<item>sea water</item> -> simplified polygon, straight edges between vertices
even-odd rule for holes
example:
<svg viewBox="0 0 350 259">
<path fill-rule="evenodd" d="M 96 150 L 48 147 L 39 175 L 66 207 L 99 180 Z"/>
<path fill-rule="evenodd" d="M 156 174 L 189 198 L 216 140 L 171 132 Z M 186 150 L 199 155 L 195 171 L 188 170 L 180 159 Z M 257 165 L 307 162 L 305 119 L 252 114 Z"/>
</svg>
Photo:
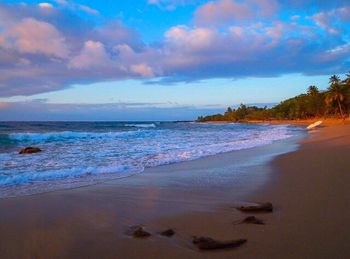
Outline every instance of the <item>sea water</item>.
<svg viewBox="0 0 350 259">
<path fill-rule="evenodd" d="M 143 172 L 145 168 L 192 160 L 207 156 L 266 145 L 289 138 L 298 134 L 301 129 L 296 127 L 287 125 L 249 124 L 214 124 L 187 122 L 0 122 L 0 197 L 16 196 L 37 193 L 98 183 L 98 182 L 135 175 Z M 43 149 L 41 153 L 22 155 L 18 154 L 19 150 L 28 146 L 34 146 Z"/>
</svg>

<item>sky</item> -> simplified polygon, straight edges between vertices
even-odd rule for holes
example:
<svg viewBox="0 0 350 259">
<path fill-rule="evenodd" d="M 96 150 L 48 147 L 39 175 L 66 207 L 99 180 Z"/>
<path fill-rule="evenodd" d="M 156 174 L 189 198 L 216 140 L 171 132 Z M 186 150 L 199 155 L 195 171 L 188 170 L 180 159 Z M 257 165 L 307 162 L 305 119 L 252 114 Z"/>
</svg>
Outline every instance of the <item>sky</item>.
<svg viewBox="0 0 350 259">
<path fill-rule="evenodd" d="M 304 92 L 309 85 L 316 85 L 322 90 L 327 88 L 329 75 L 336 74 L 342 76 L 350 70 L 350 2 L 346 0 L 325 1 L 279 0 L 136 0 L 131 1 L 103 0 L 82 1 L 78 0 L 16 1 L 0 1 L 0 120 L 191 120 L 200 115 L 223 112 L 227 106 L 235 106 L 241 103 L 271 106 L 283 100 Z"/>
</svg>

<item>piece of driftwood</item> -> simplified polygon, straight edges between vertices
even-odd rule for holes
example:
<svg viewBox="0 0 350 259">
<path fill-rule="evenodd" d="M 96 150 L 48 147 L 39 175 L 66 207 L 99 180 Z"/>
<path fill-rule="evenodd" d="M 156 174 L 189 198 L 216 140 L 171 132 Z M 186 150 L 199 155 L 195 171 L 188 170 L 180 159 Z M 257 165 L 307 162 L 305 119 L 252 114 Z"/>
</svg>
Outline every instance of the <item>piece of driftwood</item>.
<svg viewBox="0 0 350 259">
<path fill-rule="evenodd" d="M 235 208 L 243 212 L 253 213 L 262 212 L 273 212 L 273 207 L 272 203 L 268 202 L 264 203 L 258 203 L 255 205 L 243 206 L 237 207 Z"/>
<path fill-rule="evenodd" d="M 215 240 L 209 237 L 193 237 L 193 244 L 197 246 L 200 250 L 211 250 L 226 249 L 235 248 L 240 246 L 247 242 L 247 240 L 245 239 L 241 239 L 225 241 L 221 241 Z"/>
</svg>

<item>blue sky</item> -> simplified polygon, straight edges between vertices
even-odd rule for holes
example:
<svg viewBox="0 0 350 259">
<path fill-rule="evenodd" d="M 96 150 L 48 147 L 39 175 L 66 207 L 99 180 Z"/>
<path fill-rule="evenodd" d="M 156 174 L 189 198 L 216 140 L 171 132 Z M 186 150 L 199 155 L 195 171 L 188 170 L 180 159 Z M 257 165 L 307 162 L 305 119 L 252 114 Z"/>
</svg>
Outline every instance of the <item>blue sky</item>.
<svg viewBox="0 0 350 259">
<path fill-rule="evenodd" d="M 349 40 L 350 18 L 350 5 L 348 1 L 339 1 L 259 0 L 222 0 L 206 1 L 200 0 L 72 1 L 64 0 L 34 1 L 3 1 L 0 5 L 0 120 L 169 120 L 193 119 L 200 115 L 223 111 L 225 107 L 242 103 L 272 104 L 301 93 L 311 84 L 316 85 L 321 89 L 326 89 L 330 74 L 343 75 L 350 70 L 350 44 Z"/>
</svg>

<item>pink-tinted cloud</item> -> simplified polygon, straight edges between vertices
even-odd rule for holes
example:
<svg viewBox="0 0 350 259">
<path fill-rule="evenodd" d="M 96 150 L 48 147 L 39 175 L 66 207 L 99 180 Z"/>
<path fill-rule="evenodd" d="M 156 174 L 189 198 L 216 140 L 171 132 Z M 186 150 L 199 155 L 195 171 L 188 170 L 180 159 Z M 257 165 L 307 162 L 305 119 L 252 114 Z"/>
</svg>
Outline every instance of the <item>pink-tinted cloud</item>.
<svg viewBox="0 0 350 259">
<path fill-rule="evenodd" d="M 200 27 L 195 29 L 191 29 L 185 26 L 177 26 L 170 29 L 165 33 L 166 41 L 171 47 L 177 48 L 181 48 L 184 52 L 188 50 L 191 52 L 197 52 L 206 49 L 212 45 L 216 39 L 216 31 L 212 29 L 208 28 L 202 28 Z"/>
<path fill-rule="evenodd" d="M 9 105 L 7 102 L 0 102 L 0 111 L 1 109 L 5 109 L 10 106 Z"/>
<path fill-rule="evenodd" d="M 278 1 L 274 0 L 249 0 L 245 1 L 231 0 L 217 0 L 205 4 L 201 6 L 196 10 L 195 17 L 197 24 L 204 25 L 217 25 L 224 24 L 232 22 L 243 22 L 251 20 L 258 17 L 263 18 L 270 17 L 276 14 L 279 7 Z"/>
<path fill-rule="evenodd" d="M 338 8 L 330 10 L 317 13 L 312 16 L 312 18 L 318 26 L 327 31 L 328 33 L 333 34 L 338 34 L 342 33 L 342 29 L 339 25 L 339 21 L 342 22 L 346 22 L 350 21 L 350 6 L 346 6 L 344 7 Z"/>
<path fill-rule="evenodd" d="M 11 48 L 15 49 L 21 53 L 42 54 L 54 57 L 61 58 L 68 58 L 69 50 L 65 43 L 65 39 L 56 28 L 52 25 L 48 23 L 44 22 L 31 18 L 25 18 L 21 20 L 21 21 L 10 27 L 3 33 L 1 42 Z"/>
<path fill-rule="evenodd" d="M 220 0 L 215 2 L 210 2 L 200 7 L 196 12 L 196 19 L 199 24 L 219 24 L 228 22 L 233 21 L 241 21 L 253 18 L 253 12 L 246 3 L 242 2 L 237 2 L 233 0 Z"/>
<path fill-rule="evenodd" d="M 69 67 L 73 68 L 82 69 L 87 69 L 89 68 L 105 66 L 109 66 L 111 62 L 103 44 L 101 42 L 88 40 L 90 41 L 85 42 L 84 46 L 80 53 L 76 56 L 75 56 L 70 60 Z"/>
<path fill-rule="evenodd" d="M 134 64 L 136 65 L 132 65 L 130 69 L 131 69 L 132 73 L 133 72 L 137 75 L 139 75 L 143 77 L 153 77 L 154 75 L 154 73 L 151 67 L 145 64 Z"/>
</svg>

